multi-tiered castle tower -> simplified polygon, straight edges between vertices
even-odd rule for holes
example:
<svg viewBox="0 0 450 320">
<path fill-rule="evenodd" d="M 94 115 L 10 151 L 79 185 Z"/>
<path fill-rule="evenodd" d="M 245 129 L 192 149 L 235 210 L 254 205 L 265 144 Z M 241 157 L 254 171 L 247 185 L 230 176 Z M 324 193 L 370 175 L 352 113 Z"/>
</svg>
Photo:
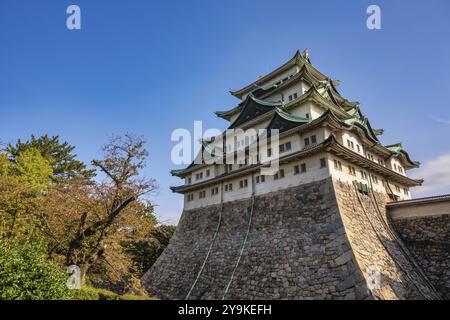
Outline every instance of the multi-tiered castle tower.
<svg viewBox="0 0 450 320">
<path fill-rule="evenodd" d="M 217 137 L 203 141 L 202 151 L 194 162 L 185 169 L 173 171 L 173 175 L 184 179 L 184 184 L 171 189 L 184 195 L 184 210 L 177 232 L 163 255 L 143 279 L 150 292 L 162 298 L 213 299 L 271 298 L 308 299 L 377 298 L 438 298 L 435 289 L 393 229 L 386 211 L 386 203 L 411 199 L 410 188 L 421 185 L 422 181 L 409 178 L 406 173 L 410 169 L 418 167 L 419 163 L 412 160 L 401 144 L 383 145 L 380 140 L 383 130 L 373 128 L 360 109 L 359 103 L 350 101 L 341 96 L 337 88 L 339 82 L 331 79 L 312 66 L 307 50 L 302 55 L 299 51 L 285 64 L 241 89 L 230 92 L 241 101 L 235 108 L 215 113 L 230 123 L 229 129 L 242 129 L 246 134 L 229 139 Z M 255 154 L 250 150 L 274 129 L 278 131 L 276 145 L 272 142 Z M 275 159 L 278 167 L 270 175 L 263 172 Z M 219 154 L 222 161 L 206 160 Z M 265 136 L 259 134 L 261 129 L 267 129 Z"/>
</svg>

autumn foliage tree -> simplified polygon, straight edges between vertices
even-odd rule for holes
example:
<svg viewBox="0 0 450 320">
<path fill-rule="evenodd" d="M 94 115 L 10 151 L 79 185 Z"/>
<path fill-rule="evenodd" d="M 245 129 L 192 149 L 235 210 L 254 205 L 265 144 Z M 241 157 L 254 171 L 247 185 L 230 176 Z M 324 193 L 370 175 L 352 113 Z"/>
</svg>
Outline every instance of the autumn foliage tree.
<svg viewBox="0 0 450 320">
<path fill-rule="evenodd" d="M 157 185 L 153 179 L 147 179 L 142 176 L 141 172 L 144 167 L 148 153 L 143 146 L 145 142 L 142 138 L 129 135 L 112 137 L 108 144 L 103 147 L 103 159 L 91 161 L 93 165 L 103 180 L 98 182 L 93 182 L 81 176 L 55 185 L 49 190 L 48 202 L 46 210 L 40 214 L 42 229 L 51 240 L 49 253 L 64 256 L 66 265 L 76 265 L 80 267 L 83 281 L 89 270 L 101 261 L 108 263 L 114 268 L 128 268 L 127 262 L 124 267 L 116 256 L 113 261 L 108 261 L 108 255 L 120 255 L 121 249 L 118 245 L 117 236 L 130 234 L 147 234 L 157 223 L 152 214 L 153 208 L 146 197 L 157 189 Z M 108 247 L 113 247 L 113 251 L 108 251 Z"/>
<path fill-rule="evenodd" d="M 34 136 L 29 140 L 24 142 L 19 140 L 13 145 L 9 145 L 0 152 L 0 238 L 8 249 L 12 244 L 29 242 L 31 248 L 37 238 L 40 248 L 45 244 L 51 269 L 54 261 L 59 264 L 60 270 L 55 273 L 64 272 L 67 265 L 76 265 L 80 267 L 83 282 L 88 279 L 90 284 L 119 292 L 133 292 L 132 287 L 156 260 L 166 246 L 175 228 L 159 225 L 154 213 L 154 206 L 149 197 L 157 188 L 156 181 L 145 178 L 142 173 L 148 156 L 143 138 L 130 135 L 112 137 L 102 150 L 102 157 L 91 162 L 91 169 L 74 158 L 73 147 L 65 142 L 61 143 L 58 137 L 43 136 L 38 138 Z M 15 264 L 9 264 L 11 270 L 15 269 Z M 17 288 L 16 294 L 21 294 L 21 289 Z"/>
</svg>

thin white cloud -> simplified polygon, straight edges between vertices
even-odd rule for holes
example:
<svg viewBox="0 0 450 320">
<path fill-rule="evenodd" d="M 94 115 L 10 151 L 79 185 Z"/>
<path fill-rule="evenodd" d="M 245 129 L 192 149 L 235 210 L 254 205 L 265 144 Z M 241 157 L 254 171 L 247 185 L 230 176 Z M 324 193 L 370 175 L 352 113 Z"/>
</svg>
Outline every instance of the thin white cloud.
<svg viewBox="0 0 450 320">
<path fill-rule="evenodd" d="M 417 188 L 415 193 L 420 194 L 428 194 L 432 192 L 450 189 L 450 153 L 448 154 L 442 155 L 425 163 L 422 168 L 417 170 L 414 175 L 415 178 L 420 178 L 425 180 L 423 186 Z"/>
<path fill-rule="evenodd" d="M 432 115 L 429 115 L 430 118 L 437 122 L 450 125 L 450 120 L 443 119 Z"/>
</svg>

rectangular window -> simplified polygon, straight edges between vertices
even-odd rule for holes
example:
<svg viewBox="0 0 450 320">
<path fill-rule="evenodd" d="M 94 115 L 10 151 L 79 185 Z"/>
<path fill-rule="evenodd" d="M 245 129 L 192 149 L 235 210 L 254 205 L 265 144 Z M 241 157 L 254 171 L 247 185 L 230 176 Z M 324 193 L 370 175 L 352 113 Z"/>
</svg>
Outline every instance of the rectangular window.
<svg viewBox="0 0 450 320">
<path fill-rule="evenodd" d="M 340 161 L 336 160 L 334 160 L 334 165 L 335 169 L 342 171 L 342 165 Z"/>
<path fill-rule="evenodd" d="M 294 93 L 293 97 L 295 100 L 298 96 L 298 94 L 296 93 Z"/>
<path fill-rule="evenodd" d="M 210 169 L 206 170 L 206 177 L 209 177 L 210 175 L 210 170 L 208 170 Z"/>
<path fill-rule="evenodd" d="M 289 101 L 292 101 L 293 100 L 293 96 L 291 95 L 289 95 L 288 99 L 289 97 Z"/>
<path fill-rule="evenodd" d="M 326 166 L 326 159 L 325 158 L 321 158 L 320 161 L 320 168 L 325 168 Z"/>
<path fill-rule="evenodd" d="M 190 184 L 191 184 L 192 180 L 193 179 L 189 178 L 188 179 L 187 183 Z"/>
<path fill-rule="evenodd" d="M 285 145 L 283 144 L 282 143 L 279 147 L 279 152 L 282 153 L 285 151 Z"/>
<path fill-rule="evenodd" d="M 279 172 L 279 174 L 280 178 L 284 178 L 285 176 L 284 169 L 280 169 Z"/>
<path fill-rule="evenodd" d="M 306 146 L 310 145 L 310 141 L 309 137 L 307 138 L 305 138 L 304 141 L 305 146 Z"/>
<path fill-rule="evenodd" d="M 348 167 L 349 173 L 350 174 L 354 176 L 356 176 L 356 171 L 354 167 L 349 165 Z"/>
<path fill-rule="evenodd" d="M 317 140 L 316 135 L 312 135 L 311 138 L 311 143 L 313 144 L 317 143 Z"/>
<path fill-rule="evenodd" d="M 291 144 L 291 142 L 288 142 L 285 144 L 285 148 L 287 152 L 288 151 L 292 149 Z"/>
<path fill-rule="evenodd" d="M 306 173 L 307 169 L 306 167 L 306 163 L 302 163 L 301 166 L 301 173 Z"/>
<path fill-rule="evenodd" d="M 353 142 L 349 140 L 347 140 L 347 144 L 348 148 L 352 149 L 353 151 L 354 149 L 354 142 Z"/>
<path fill-rule="evenodd" d="M 294 168 L 294 175 L 296 175 L 300 173 L 300 169 L 299 165 L 295 165 Z"/>
<path fill-rule="evenodd" d="M 248 187 L 248 181 L 246 178 L 245 180 L 241 180 L 240 183 L 240 187 L 241 189 L 244 188 Z"/>
<path fill-rule="evenodd" d="M 267 156 L 270 157 L 272 156 L 272 149 L 270 148 L 268 148 L 267 152 Z"/>
<path fill-rule="evenodd" d="M 357 152 L 360 153 L 360 147 L 361 146 L 357 145 Z"/>
<path fill-rule="evenodd" d="M 305 119 L 310 119 L 310 114 L 308 113 L 306 113 L 305 117 L 307 118 Z"/>
<path fill-rule="evenodd" d="M 378 179 L 375 175 L 371 175 L 372 182 L 375 184 L 378 184 Z"/>
<path fill-rule="evenodd" d="M 366 172 L 361 170 L 361 178 L 365 180 L 367 180 L 368 177 Z"/>
</svg>

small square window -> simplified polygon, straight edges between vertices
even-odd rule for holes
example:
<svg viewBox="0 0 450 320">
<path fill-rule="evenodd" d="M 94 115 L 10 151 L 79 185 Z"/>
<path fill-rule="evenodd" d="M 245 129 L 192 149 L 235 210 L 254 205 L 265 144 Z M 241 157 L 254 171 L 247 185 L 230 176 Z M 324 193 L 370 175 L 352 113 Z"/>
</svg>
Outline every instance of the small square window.
<svg viewBox="0 0 450 320">
<path fill-rule="evenodd" d="M 336 160 L 334 160 L 334 165 L 335 169 L 342 171 L 342 165 L 340 161 Z"/>
<path fill-rule="evenodd" d="M 287 150 L 287 151 L 292 149 L 291 144 L 291 142 L 287 142 L 286 145 L 285 149 Z"/>
<path fill-rule="evenodd" d="M 311 145 L 310 144 L 310 139 L 309 138 L 305 138 L 304 141 L 305 146 Z"/>
<path fill-rule="evenodd" d="M 307 164 L 303 163 L 301 165 L 301 173 L 306 173 L 307 169 L 306 170 L 306 165 Z"/>
<path fill-rule="evenodd" d="M 326 166 L 326 159 L 325 158 L 321 158 L 320 161 L 320 168 L 325 168 Z"/>
</svg>

